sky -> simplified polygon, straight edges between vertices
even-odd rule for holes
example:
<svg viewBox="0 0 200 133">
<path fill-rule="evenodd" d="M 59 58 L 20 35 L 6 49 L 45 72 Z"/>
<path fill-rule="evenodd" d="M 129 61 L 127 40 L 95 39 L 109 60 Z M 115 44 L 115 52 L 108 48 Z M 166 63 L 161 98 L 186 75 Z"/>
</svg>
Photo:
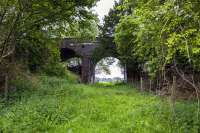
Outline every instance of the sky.
<svg viewBox="0 0 200 133">
<path fill-rule="evenodd" d="M 118 1 L 120 0 L 99 0 L 101 1 L 97 2 L 97 6 L 92 9 L 96 10 L 93 12 L 96 13 L 100 16 L 98 16 L 100 20 L 100 23 L 103 23 L 103 19 L 104 15 L 108 15 L 109 9 L 112 8 L 113 8 L 114 2 L 115 1 L 119 2 Z"/>
<path fill-rule="evenodd" d="M 110 69 L 111 75 L 105 75 L 107 76 L 102 75 L 96 76 L 99 77 L 112 78 L 117 77 L 124 78 L 124 76 L 125 75 L 121 74 L 121 72 L 120 68 L 115 65 L 117 64 L 119 60 L 115 58 L 116 61 L 111 65 L 110 64 Z"/>
<path fill-rule="evenodd" d="M 113 65 L 110 66 L 111 75 L 107 75 L 109 76 L 107 77 L 111 76 L 109 77 L 111 78 L 117 77 L 124 78 L 124 74 L 121 74 L 121 71 L 119 67 L 115 65 L 119 62 L 119 60 L 115 58 L 116 60 L 115 64 L 114 62 Z"/>
<path fill-rule="evenodd" d="M 93 7 L 94 13 L 97 13 L 98 15 L 99 21 L 100 19 L 100 23 L 103 23 L 103 19 L 104 15 L 108 15 L 109 9 L 112 8 L 113 8 L 114 2 L 115 1 L 119 2 L 118 1 L 120 0 L 99 0 L 101 1 L 97 2 L 97 5 L 94 9 Z M 106 78 L 112 78 L 117 77 L 124 78 L 124 75 L 121 74 L 121 72 L 120 68 L 116 66 L 116 65 L 119 60 L 115 58 L 116 59 L 115 64 L 114 62 L 111 66 L 110 64 L 110 69 L 111 75 L 95 75 L 95 77 Z"/>
<path fill-rule="evenodd" d="M 95 74 L 95 77 L 104 78 L 112 78 L 117 77 L 124 78 L 124 76 L 125 75 L 121 74 L 121 67 L 120 69 L 117 65 L 119 61 L 118 59 L 114 58 L 115 62 L 111 65 L 109 67 L 111 74 L 112 75 L 106 75 L 105 73 L 99 74 Z M 97 65 L 96 68 L 98 68 Z"/>
</svg>

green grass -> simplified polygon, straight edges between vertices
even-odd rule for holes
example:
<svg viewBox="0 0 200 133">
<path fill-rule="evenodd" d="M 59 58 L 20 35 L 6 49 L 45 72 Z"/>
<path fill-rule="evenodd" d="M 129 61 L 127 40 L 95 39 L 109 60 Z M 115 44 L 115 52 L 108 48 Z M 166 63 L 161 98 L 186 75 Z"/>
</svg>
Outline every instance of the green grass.
<svg viewBox="0 0 200 133">
<path fill-rule="evenodd" d="M 94 84 L 104 85 L 102 86 L 109 87 L 119 85 L 124 85 L 124 81 L 119 81 L 121 82 L 97 82 Z"/>
<path fill-rule="evenodd" d="M 52 133 L 134 133 L 132 132 L 141 133 L 197 133 L 200 129 L 200 123 L 198 123 L 196 119 L 197 109 L 197 105 L 196 101 L 184 102 L 176 102 L 174 106 L 174 115 L 173 110 L 169 100 L 165 99 L 163 104 L 157 97 L 149 99 L 148 94 L 141 96 L 139 91 L 131 87 L 131 85 L 126 85 L 104 86 L 100 84 L 90 85 L 79 85 L 68 83 L 67 80 L 63 82 L 61 86 L 56 81 L 47 87 L 44 79 L 44 83 L 40 88 L 35 85 L 18 83 L 18 89 L 21 85 L 22 90 L 19 95 L 15 94 L 11 95 L 9 101 L 6 102 L 1 99 L 0 110 L 0 133 L 17 133 L 25 132 L 27 133 L 32 132 L 37 133 L 41 132 Z"/>
</svg>

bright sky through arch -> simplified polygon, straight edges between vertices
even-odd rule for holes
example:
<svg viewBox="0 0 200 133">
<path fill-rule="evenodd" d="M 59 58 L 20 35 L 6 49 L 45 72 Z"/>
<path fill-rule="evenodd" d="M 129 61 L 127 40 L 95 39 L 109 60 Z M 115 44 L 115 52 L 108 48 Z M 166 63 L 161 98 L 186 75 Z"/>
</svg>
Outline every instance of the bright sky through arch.
<svg viewBox="0 0 200 133">
<path fill-rule="evenodd" d="M 124 74 L 121 73 L 121 67 L 120 69 L 117 65 L 119 61 L 118 59 L 114 58 L 115 62 L 111 65 L 109 67 L 111 74 L 109 75 L 104 74 L 106 73 L 99 74 L 95 74 L 95 77 L 104 78 L 112 78 L 117 77 L 124 78 Z M 111 57 L 106 57 L 109 58 Z M 124 69 L 123 67 L 122 69 Z"/>
</svg>

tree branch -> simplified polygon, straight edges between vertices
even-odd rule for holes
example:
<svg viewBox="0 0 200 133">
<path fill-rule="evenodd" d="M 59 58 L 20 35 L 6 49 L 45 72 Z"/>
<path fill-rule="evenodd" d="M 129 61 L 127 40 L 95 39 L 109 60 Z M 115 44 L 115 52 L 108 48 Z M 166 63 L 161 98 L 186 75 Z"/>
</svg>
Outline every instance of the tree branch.
<svg viewBox="0 0 200 133">
<path fill-rule="evenodd" d="M 183 33 L 183 29 L 180 23 L 181 33 L 183 37 L 184 37 L 187 49 L 188 59 L 189 57 L 189 62 L 191 65 L 191 62 L 189 52 L 188 46 L 187 39 Z"/>
<path fill-rule="evenodd" d="M 195 89 L 196 90 L 196 94 L 197 94 L 197 100 L 198 100 L 198 112 L 197 112 L 197 122 L 198 122 L 198 115 L 199 115 L 199 96 L 198 96 L 198 89 L 195 84 L 190 82 L 190 81 L 185 78 L 184 73 L 181 71 L 181 73 L 179 72 L 179 70 L 177 69 L 176 63 L 175 63 L 175 68 L 177 72 L 182 77 L 182 79 L 189 83 L 190 85 L 192 85 Z M 182 74 L 181 74 L 182 73 Z M 194 81 L 193 82 L 194 82 Z"/>
<path fill-rule="evenodd" d="M 162 33 L 166 25 L 170 18 L 171 17 L 169 17 L 166 22 L 161 31 L 160 38 L 161 38 Z"/>
<path fill-rule="evenodd" d="M 5 55 L 1 57 L 0 56 L 0 60 L 4 58 L 14 52 L 15 48 L 13 48 L 10 52 Z"/>
<path fill-rule="evenodd" d="M 9 3 L 7 3 L 4 11 L 2 15 L 1 14 L 0 22 L 0 26 L 2 22 L 3 21 L 3 17 L 4 17 L 7 10 L 8 4 Z"/>
<path fill-rule="evenodd" d="M 200 26 L 200 22 L 196 14 L 189 8 L 184 4 L 184 2 L 180 2 L 182 3 L 186 6 L 186 8 L 192 12 L 192 13 L 196 18 L 199 24 L 199 28 Z M 200 28 L 199 31 L 197 32 L 200 32 Z"/>
<path fill-rule="evenodd" d="M 8 40 L 10 37 L 15 27 L 21 13 L 21 11 L 20 9 L 16 17 L 15 18 L 14 22 L 11 28 L 8 33 L 9 34 L 5 37 L 4 41 L 4 45 L 3 48 L 1 52 L 0 58 L 3 59 L 3 55 L 5 50 L 5 48 L 7 44 Z"/>
</svg>

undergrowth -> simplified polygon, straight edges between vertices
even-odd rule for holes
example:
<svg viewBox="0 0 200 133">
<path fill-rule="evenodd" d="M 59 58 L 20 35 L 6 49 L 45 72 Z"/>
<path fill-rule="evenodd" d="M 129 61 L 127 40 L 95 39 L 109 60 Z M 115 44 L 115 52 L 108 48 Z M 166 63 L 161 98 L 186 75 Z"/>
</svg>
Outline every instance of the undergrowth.
<svg viewBox="0 0 200 133">
<path fill-rule="evenodd" d="M 187 102 L 176 102 L 172 108 L 171 102 L 165 98 L 163 103 L 158 97 L 150 98 L 147 94 L 142 96 L 138 90 L 134 88 L 131 88 L 131 85 L 103 86 L 99 84 L 91 85 L 92 84 L 84 85 L 77 85 L 72 82 L 67 81 L 67 79 L 62 79 L 62 84 L 60 84 L 60 79 L 56 77 L 40 77 L 41 85 L 27 83 L 19 81 L 15 84 L 20 91 L 16 94 L 10 95 L 9 99 L 6 103 L 1 97 L 0 110 L 0 132 L 3 133 L 34 132 L 44 132 L 53 133 L 57 132 L 61 133 L 72 132 L 87 133 L 91 132 L 100 133 L 107 132 L 112 133 L 134 133 L 132 132 L 141 133 L 198 133 L 200 129 L 200 123 L 198 123 L 196 118 L 197 110 L 197 103 L 195 100 Z M 48 82 L 44 82 L 48 80 Z"/>
</svg>

